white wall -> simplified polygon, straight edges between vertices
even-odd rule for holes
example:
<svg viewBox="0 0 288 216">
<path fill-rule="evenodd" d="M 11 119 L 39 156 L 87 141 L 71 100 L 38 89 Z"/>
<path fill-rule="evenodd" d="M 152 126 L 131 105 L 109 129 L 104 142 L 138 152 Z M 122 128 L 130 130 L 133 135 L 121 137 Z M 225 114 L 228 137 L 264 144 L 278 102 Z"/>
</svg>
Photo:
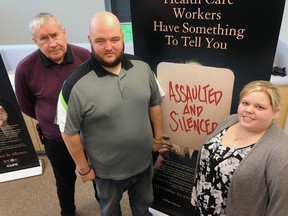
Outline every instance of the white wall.
<svg viewBox="0 0 288 216">
<path fill-rule="evenodd" d="M 288 1 L 286 0 L 286 2 L 283 16 L 282 23 L 279 36 L 279 40 L 280 40 L 286 43 L 287 45 L 288 43 Z"/>
<path fill-rule="evenodd" d="M 87 36 L 88 34 L 88 28 L 90 20 L 94 14 L 99 11 L 105 10 L 104 0 L 0 0 L 0 45 L 15 44 L 29 44 L 33 43 L 29 32 L 28 25 L 35 15 L 40 12 L 49 12 L 57 16 L 67 31 L 68 41 L 71 43 L 84 43 L 88 42 Z"/>
<path fill-rule="evenodd" d="M 281 29 L 280 29 L 278 45 L 276 51 L 274 63 L 276 65 L 279 67 L 286 67 L 286 73 L 287 73 L 288 65 L 288 1 L 286 0 L 284 12 L 282 20 Z M 284 128 L 284 131 L 287 135 L 288 133 L 288 115 L 286 121 Z M 286 76 L 286 77 L 281 79 L 285 80 L 283 79 L 287 80 L 287 75 Z M 287 85 L 288 83 L 284 84 Z"/>
<path fill-rule="evenodd" d="M 40 12 L 50 12 L 57 16 L 67 31 L 68 41 L 72 43 L 87 43 L 88 25 L 93 14 L 99 11 L 105 10 L 105 2 L 106 0 L 0 0 L 0 45 L 19 44 L 30 44 L 32 43 L 30 34 L 28 28 L 28 23 L 32 20 L 33 16 Z M 283 18 L 279 39 L 285 41 L 288 45 L 288 3 L 286 3 Z"/>
</svg>

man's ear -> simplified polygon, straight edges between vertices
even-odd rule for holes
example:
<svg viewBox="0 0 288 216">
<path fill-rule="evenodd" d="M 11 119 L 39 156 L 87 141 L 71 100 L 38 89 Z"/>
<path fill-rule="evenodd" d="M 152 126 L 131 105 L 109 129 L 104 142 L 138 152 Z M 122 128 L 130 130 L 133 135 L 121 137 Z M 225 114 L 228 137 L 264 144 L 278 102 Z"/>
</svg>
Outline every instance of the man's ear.
<svg viewBox="0 0 288 216">
<path fill-rule="evenodd" d="M 92 40 L 90 36 L 90 34 L 88 34 L 88 40 L 91 45 L 92 45 Z"/>
<path fill-rule="evenodd" d="M 35 37 L 32 37 L 33 42 L 37 45 L 37 41 Z"/>
</svg>

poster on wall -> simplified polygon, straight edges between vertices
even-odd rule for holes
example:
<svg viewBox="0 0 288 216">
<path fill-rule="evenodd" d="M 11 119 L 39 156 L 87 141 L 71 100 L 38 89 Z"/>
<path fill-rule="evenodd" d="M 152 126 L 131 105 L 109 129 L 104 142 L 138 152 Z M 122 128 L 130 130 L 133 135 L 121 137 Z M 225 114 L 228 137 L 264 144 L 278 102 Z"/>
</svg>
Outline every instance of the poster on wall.
<svg viewBox="0 0 288 216">
<path fill-rule="evenodd" d="M 193 182 L 195 167 L 195 158 L 202 142 L 217 125 L 223 116 L 236 113 L 237 109 L 240 91 L 246 83 L 256 79 L 270 80 L 277 43 L 285 4 L 285 0 L 277 0 L 272 3 L 268 1 L 218 0 L 147 0 L 145 1 L 130 1 L 133 37 L 134 54 L 139 56 L 146 60 L 157 75 L 160 84 L 166 94 L 163 101 L 164 119 L 164 132 L 168 134 L 173 145 L 173 151 L 161 153 L 157 159 L 153 182 L 155 200 L 152 207 L 159 211 L 169 215 L 193 215 L 193 208 L 190 202 L 191 189 Z M 204 105 L 202 100 L 207 102 L 208 98 L 202 99 L 206 95 L 213 103 Z M 222 108 L 215 106 L 217 100 L 224 102 Z M 229 93 L 219 100 L 219 95 L 215 92 Z M 185 155 L 179 159 L 177 152 Z M 202 93 L 197 98 L 197 90 Z M 183 166 L 183 161 L 191 163 Z M 215 72 L 218 76 L 211 76 Z"/>
<path fill-rule="evenodd" d="M 3 61 L 0 54 L 0 182 L 4 182 L 21 178 L 42 174 L 42 167 L 39 161 L 32 142 L 27 128 L 21 112 L 19 107 Z"/>
</svg>

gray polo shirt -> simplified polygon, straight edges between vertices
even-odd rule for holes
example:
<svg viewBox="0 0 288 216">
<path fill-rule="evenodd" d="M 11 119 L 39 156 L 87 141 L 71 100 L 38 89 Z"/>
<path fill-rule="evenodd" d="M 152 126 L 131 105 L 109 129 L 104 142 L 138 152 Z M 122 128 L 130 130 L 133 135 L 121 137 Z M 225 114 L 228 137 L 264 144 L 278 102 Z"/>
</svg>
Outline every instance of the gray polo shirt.
<svg viewBox="0 0 288 216">
<path fill-rule="evenodd" d="M 57 119 L 61 132 L 69 134 L 75 134 L 80 131 L 83 144 L 90 161 L 94 168 L 98 177 L 118 180 L 128 178 L 145 170 L 149 165 L 151 161 L 151 154 L 153 142 L 153 134 L 149 114 L 149 107 L 161 104 L 161 98 L 155 77 L 148 64 L 135 56 L 126 54 L 123 60 L 121 72 L 118 76 L 105 70 L 93 59 L 91 59 L 80 66 L 65 82 L 59 97 Z"/>
</svg>

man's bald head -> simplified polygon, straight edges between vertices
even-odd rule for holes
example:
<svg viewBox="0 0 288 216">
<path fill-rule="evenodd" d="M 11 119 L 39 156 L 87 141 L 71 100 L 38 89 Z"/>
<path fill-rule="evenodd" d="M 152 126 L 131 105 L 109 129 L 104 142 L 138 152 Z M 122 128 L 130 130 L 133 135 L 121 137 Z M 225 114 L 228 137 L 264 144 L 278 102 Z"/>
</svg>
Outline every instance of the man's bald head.
<svg viewBox="0 0 288 216">
<path fill-rule="evenodd" d="M 115 28 L 120 30 L 121 32 L 121 25 L 119 20 L 113 13 L 104 11 L 103 12 L 99 12 L 95 14 L 91 20 L 89 29 L 91 34 L 91 31 L 98 30 L 105 31 L 107 27 L 108 28 Z M 102 29 L 104 30 L 101 30 Z"/>
</svg>

